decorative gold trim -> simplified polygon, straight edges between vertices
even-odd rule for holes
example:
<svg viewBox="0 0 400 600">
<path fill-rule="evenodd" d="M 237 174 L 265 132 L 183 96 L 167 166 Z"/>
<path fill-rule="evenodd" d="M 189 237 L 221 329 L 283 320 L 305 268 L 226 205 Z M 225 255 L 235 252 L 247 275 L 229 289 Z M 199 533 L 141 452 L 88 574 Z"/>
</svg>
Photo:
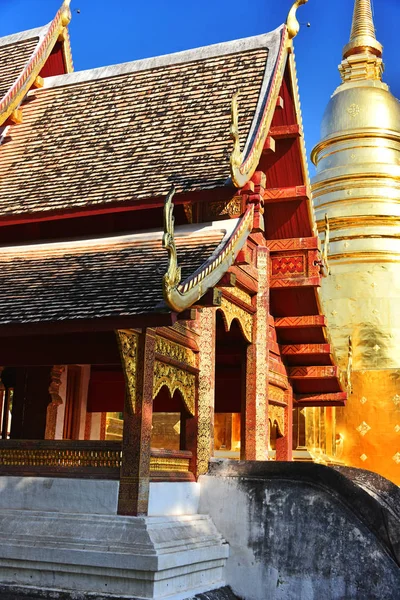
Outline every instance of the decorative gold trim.
<svg viewBox="0 0 400 600">
<path fill-rule="evenodd" d="M 69 6 L 71 0 L 65 0 L 56 15 L 43 39 L 40 39 L 29 61 L 17 79 L 0 102 L 0 126 L 4 123 L 19 105 L 35 81 L 52 50 L 61 33 L 67 26 L 71 19 L 71 12 Z"/>
<path fill-rule="evenodd" d="M 287 404 L 286 394 L 285 390 L 282 389 L 273 385 L 269 384 L 268 387 L 268 400 L 271 401 L 275 401 Z"/>
<path fill-rule="evenodd" d="M 64 403 L 59 393 L 62 381 L 61 382 L 62 375 L 65 370 L 65 365 L 56 365 L 52 367 L 50 375 L 50 384 L 48 389 L 51 401 L 47 407 L 46 419 L 45 438 L 46 440 L 55 439 L 57 415 L 58 407 Z"/>
<path fill-rule="evenodd" d="M 252 296 L 240 288 L 238 287 L 231 287 L 233 288 L 228 288 L 227 291 L 233 296 L 234 296 L 250 306 L 252 305 Z"/>
<path fill-rule="evenodd" d="M 217 309 L 221 311 L 227 332 L 230 330 L 232 322 L 236 319 L 238 322 L 241 330 L 246 340 L 250 343 L 252 342 L 253 324 L 253 315 L 249 313 L 240 307 L 223 297 L 221 300 L 221 306 Z"/>
<path fill-rule="evenodd" d="M 288 52 L 292 44 L 288 37 L 288 29 L 285 27 L 282 33 L 281 45 L 276 63 L 275 70 L 273 74 L 268 96 L 254 140 L 246 156 L 242 157 L 243 161 L 239 165 L 238 139 L 235 139 L 236 151 L 235 146 L 230 161 L 230 166 L 232 182 L 237 188 L 241 188 L 250 180 L 258 165 L 270 127 L 275 110 L 277 100 L 281 86 Z M 235 123 L 236 116 L 232 109 L 232 117 L 231 134 L 237 123 Z"/>
<path fill-rule="evenodd" d="M 136 333 L 124 331 L 117 331 L 116 334 L 122 360 L 122 364 L 124 372 L 126 384 L 126 391 L 130 400 L 129 407 L 130 405 L 131 414 L 134 414 L 136 406 L 136 389 L 137 367 L 138 338 Z"/>
<path fill-rule="evenodd" d="M 298 22 L 296 14 L 299 7 L 305 4 L 309 1 L 307 0 L 296 0 L 289 12 L 287 19 L 286 24 L 290 41 L 296 37 L 300 30 L 300 23 Z"/>
<path fill-rule="evenodd" d="M 196 359 L 195 354 L 192 350 L 181 345 L 177 343 L 171 341 L 157 335 L 156 339 L 156 343 L 155 352 L 162 355 L 194 367 L 196 366 Z"/>
<path fill-rule="evenodd" d="M 160 361 L 156 360 L 154 366 L 153 393 L 153 400 L 164 385 L 167 387 L 172 397 L 176 390 L 180 391 L 186 407 L 191 416 L 195 414 L 195 399 L 196 379 L 195 375 L 175 366 L 164 363 Z"/>
<path fill-rule="evenodd" d="M 268 418 L 272 425 L 277 424 L 278 429 L 280 436 L 284 437 L 285 433 L 285 409 L 286 408 L 274 405 L 268 405 Z"/>
<path fill-rule="evenodd" d="M 158 471 L 165 472 L 189 472 L 189 459 L 180 458 L 172 457 L 154 457 L 150 456 L 150 472 Z"/>
<path fill-rule="evenodd" d="M 241 147 L 239 133 L 239 127 L 238 122 L 239 118 L 238 113 L 238 97 L 240 94 L 240 89 L 237 92 L 233 94 L 231 102 L 231 124 L 230 133 L 234 143 L 233 151 L 232 152 L 230 158 L 231 173 L 233 174 L 237 168 L 239 169 L 243 161 L 243 155 L 241 151 Z"/>
<path fill-rule="evenodd" d="M 205 262 L 199 270 L 180 284 L 181 271 L 178 265 L 174 235 L 174 224 L 172 199 L 174 192 L 173 187 L 166 198 L 164 210 L 164 226 L 163 247 L 167 249 L 169 256 L 169 263 L 168 270 L 163 279 L 163 294 L 165 301 L 173 311 L 180 312 L 190 307 L 198 300 L 211 288 L 217 284 L 229 267 L 233 265 L 237 255 L 245 243 L 253 225 L 254 204 L 249 206 L 230 237 L 215 257 Z"/>
<path fill-rule="evenodd" d="M 181 270 L 178 264 L 176 246 L 174 236 L 174 218 L 173 213 L 174 205 L 172 201 L 176 191 L 175 187 L 173 184 L 165 200 L 163 216 L 164 220 L 164 232 L 162 242 L 163 248 L 167 249 L 169 262 L 168 263 L 168 269 L 163 278 L 163 295 L 166 302 L 169 303 L 170 296 L 177 287 L 181 279 Z"/>
</svg>

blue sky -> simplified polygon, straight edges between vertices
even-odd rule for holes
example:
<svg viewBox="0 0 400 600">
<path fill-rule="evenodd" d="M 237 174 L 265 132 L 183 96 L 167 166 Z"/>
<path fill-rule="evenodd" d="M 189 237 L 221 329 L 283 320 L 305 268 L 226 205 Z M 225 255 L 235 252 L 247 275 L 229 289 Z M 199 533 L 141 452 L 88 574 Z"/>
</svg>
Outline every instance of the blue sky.
<svg viewBox="0 0 400 600">
<path fill-rule="evenodd" d="M 284 22 L 293 0 L 153 0 L 146 2 L 135 0 L 72 0 L 71 9 L 80 9 L 80 14 L 74 12 L 70 30 L 75 68 L 79 70 L 142 58 L 258 34 L 270 31 Z M 318 140 L 322 114 L 331 94 L 340 81 L 337 66 L 341 59 L 341 48 L 348 41 L 354 0 L 310 0 L 298 10 L 299 21 L 305 23 L 295 41 L 295 48 L 307 149 L 309 153 Z M 400 18 L 400 0 L 374 0 L 374 13 L 378 39 L 384 46 L 384 57 L 386 66 L 385 79 L 394 94 L 400 99 L 400 64 L 396 40 Z M 0 0 L 0 36 L 45 24 L 52 19 L 62 0 Z M 306 22 L 312 23 L 310 29 L 305 26 Z"/>
</svg>

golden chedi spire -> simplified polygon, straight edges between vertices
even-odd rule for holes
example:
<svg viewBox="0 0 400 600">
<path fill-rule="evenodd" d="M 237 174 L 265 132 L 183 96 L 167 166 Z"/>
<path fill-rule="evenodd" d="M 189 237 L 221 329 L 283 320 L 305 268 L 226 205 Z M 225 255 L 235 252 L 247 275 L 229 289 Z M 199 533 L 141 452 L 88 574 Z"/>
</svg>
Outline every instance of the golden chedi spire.
<svg viewBox="0 0 400 600">
<path fill-rule="evenodd" d="M 346 409 L 338 409 L 337 434 L 343 441 L 342 459 L 349 465 L 377 471 L 400 485 L 400 438 L 399 434 L 400 384 L 400 104 L 383 81 L 382 46 L 376 39 L 370 0 L 355 0 L 350 40 L 343 50 L 343 60 L 339 66 L 342 82 L 332 95 L 324 114 L 321 127 L 321 140 L 311 154 L 317 173 L 312 181 L 313 199 L 319 231 L 324 240 L 325 215 L 329 217 L 330 235 L 328 251 L 330 274 L 323 282 L 321 293 L 332 339 L 342 368 L 346 369 L 350 337 L 352 341 L 351 392 Z"/>
<path fill-rule="evenodd" d="M 339 68 L 343 82 L 361 79 L 381 80 L 384 68 L 382 61 L 382 54 L 383 48 L 376 38 L 371 5 L 371 0 L 355 0 L 355 2 L 352 25 L 349 43 L 343 49 L 343 60 Z"/>
</svg>

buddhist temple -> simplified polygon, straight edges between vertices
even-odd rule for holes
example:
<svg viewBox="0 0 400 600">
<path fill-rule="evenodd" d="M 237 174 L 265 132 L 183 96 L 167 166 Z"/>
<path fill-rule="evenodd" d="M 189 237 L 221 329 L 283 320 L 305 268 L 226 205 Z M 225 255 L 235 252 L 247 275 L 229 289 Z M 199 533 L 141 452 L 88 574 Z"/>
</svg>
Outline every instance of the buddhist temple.
<svg viewBox="0 0 400 600">
<path fill-rule="evenodd" d="M 324 414 L 324 432 L 332 441 L 326 453 L 335 455 L 335 409 L 346 405 L 349 371 L 339 343 L 340 370 L 335 358 L 320 297 L 321 281 L 335 282 L 335 238 L 322 251 L 311 197 L 293 45 L 300 26 L 295 13 L 308 0 L 296 0 L 283 25 L 263 35 L 127 63 L 74 72 L 68 28 L 72 15 L 66 0 L 49 25 L 0 38 L 0 369 L 1 375 L 0 432 L 0 592 L 11 597 L 55 598 L 54 593 L 95 594 L 97 598 L 186 598 L 230 584 L 241 597 L 252 567 L 267 559 L 250 532 L 248 544 L 228 539 L 248 517 L 238 517 L 242 509 L 257 522 L 266 506 L 258 493 L 246 490 L 245 478 L 277 481 L 276 524 L 291 533 L 302 529 L 314 548 L 314 521 L 329 513 L 331 532 L 351 556 L 378 545 L 367 573 L 386 572 L 385 582 L 367 589 L 391 589 L 398 574 L 396 537 L 380 523 L 387 514 L 378 503 L 381 479 L 373 480 L 374 496 L 363 490 L 357 475 L 307 463 L 307 414 Z M 365 56 L 376 77 L 364 83 L 382 99 L 388 92 L 380 80 L 380 51 L 371 34 Z M 362 570 L 347 569 L 342 589 L 370 585 Z M 257 575 L 261 592 L 254 599 L 267 597 L 263 584 L 277 590 L 281 575 L 268 566 L 268 577 Z M 316 597 L 332 584 L 325 568 L 314 564 Z M 395 112 L 389 113 L 382 136 L 389 144 L 383 155 L 391 161 Z M 359 338 L 345 330 L 353 339 L 352 387 L 357 390 Z M 238 582 L 241 545 L 255 553 Z M 226 475 L 230 500 L 213 499 Z M 351 80 L 353 36 L 342 69 Z M 317 209 L 325 185 L 322 169 L 315 184 Z M 328 557 L 333 570 L 343 562 L 339 553 Z M 298 486 L 287 496 L 288 512 L 278 514 L 291 485 Z M 237 598 L 227 590 L 209 598 Z M 346 84 L 352 99 L 359 81 Z M 249 531 L 264 532 L 264 525 L 249 524 Z M 226 533 L 223 519 L 235 509 Z M 376 184 L 387 180 L 384 164 Z M 327 556 L 316 547 L 308 556 Z M 329 214 L 330 227 L 335 236 L 335 218 Z M 246 512 L 247 503 L 257 500 L 257 507 Z M 295 524 L 285 524 L 289 514 L 296 515 Z M 346 286 L 346 272 L 340 272 L 340 285 Z M 283 540 L 285 535 L 271 534 L 270 540 Z M 349 535 L 337 529 L 347 522 Z M 327 132 L 328 143 L 340 143 Z M 359 537 L 350 534 L 361 526 Z"/>
<path fill-rule="evenodd" d="M 347 371 L 348 404 L 345 410 L 336 409 L 336 457 L 346 464 L 375 471 L 400 485 L 400 355 L 400 314 L 399 307 L 400 285 L 399 247 L 400 105 L 383 80 L 382 46 L 376 38 L 370 0 L 356 0 L 349 42 L 343 49 L 343 59 L 339 67 L 342 82 L 333 94 L 324 114 L 321 130 L 321 140 L 311 155 L 318 171 L 313 180 L 313 195 L 318 225 L 323 241 L 327 230 L 329 235 L 326 241 L 330 275 L 324 280 L 321 290 L 332 339 L 341 367 Z M 320 436 L 312 424 L 317 416 L 308 410 L 307 417 L 310 446 L 322 453 L 326 446 L 324 435 Z"/>
</svg>

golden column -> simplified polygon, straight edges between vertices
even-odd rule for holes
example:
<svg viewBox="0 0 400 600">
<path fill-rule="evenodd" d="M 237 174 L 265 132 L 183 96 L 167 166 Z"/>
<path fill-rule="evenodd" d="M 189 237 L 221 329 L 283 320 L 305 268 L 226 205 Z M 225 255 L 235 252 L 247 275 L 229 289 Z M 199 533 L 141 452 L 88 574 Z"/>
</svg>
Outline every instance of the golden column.
<svg viewBox="0 0 400 600">
<path fill-rule="evenodd" d="M 319 230 L 323 233 L 325 214 L 329 220 L 329 253 L 330 275 L 323 281 L 322 290 L 323 303 L 329 322 L 332 340 L 342 367 L 348 370 L 350 395 L 346 409 L 337 409 L 336 431 L 342 441 L 341 458 L 346 464 L 376 471 L 400 485 L 400 104 L 383 81 L 382 45 L 376 40 L 370 0 L 355 0 L 350 42 L 343 48 L 343 59 L 339 67 L 342 83 L 335 91 L 326 109 L 322 123 L 322 139 L 312 152 L 312 159 L 317 168 L 313 183 L 314 202 Z"/>
</svg>

